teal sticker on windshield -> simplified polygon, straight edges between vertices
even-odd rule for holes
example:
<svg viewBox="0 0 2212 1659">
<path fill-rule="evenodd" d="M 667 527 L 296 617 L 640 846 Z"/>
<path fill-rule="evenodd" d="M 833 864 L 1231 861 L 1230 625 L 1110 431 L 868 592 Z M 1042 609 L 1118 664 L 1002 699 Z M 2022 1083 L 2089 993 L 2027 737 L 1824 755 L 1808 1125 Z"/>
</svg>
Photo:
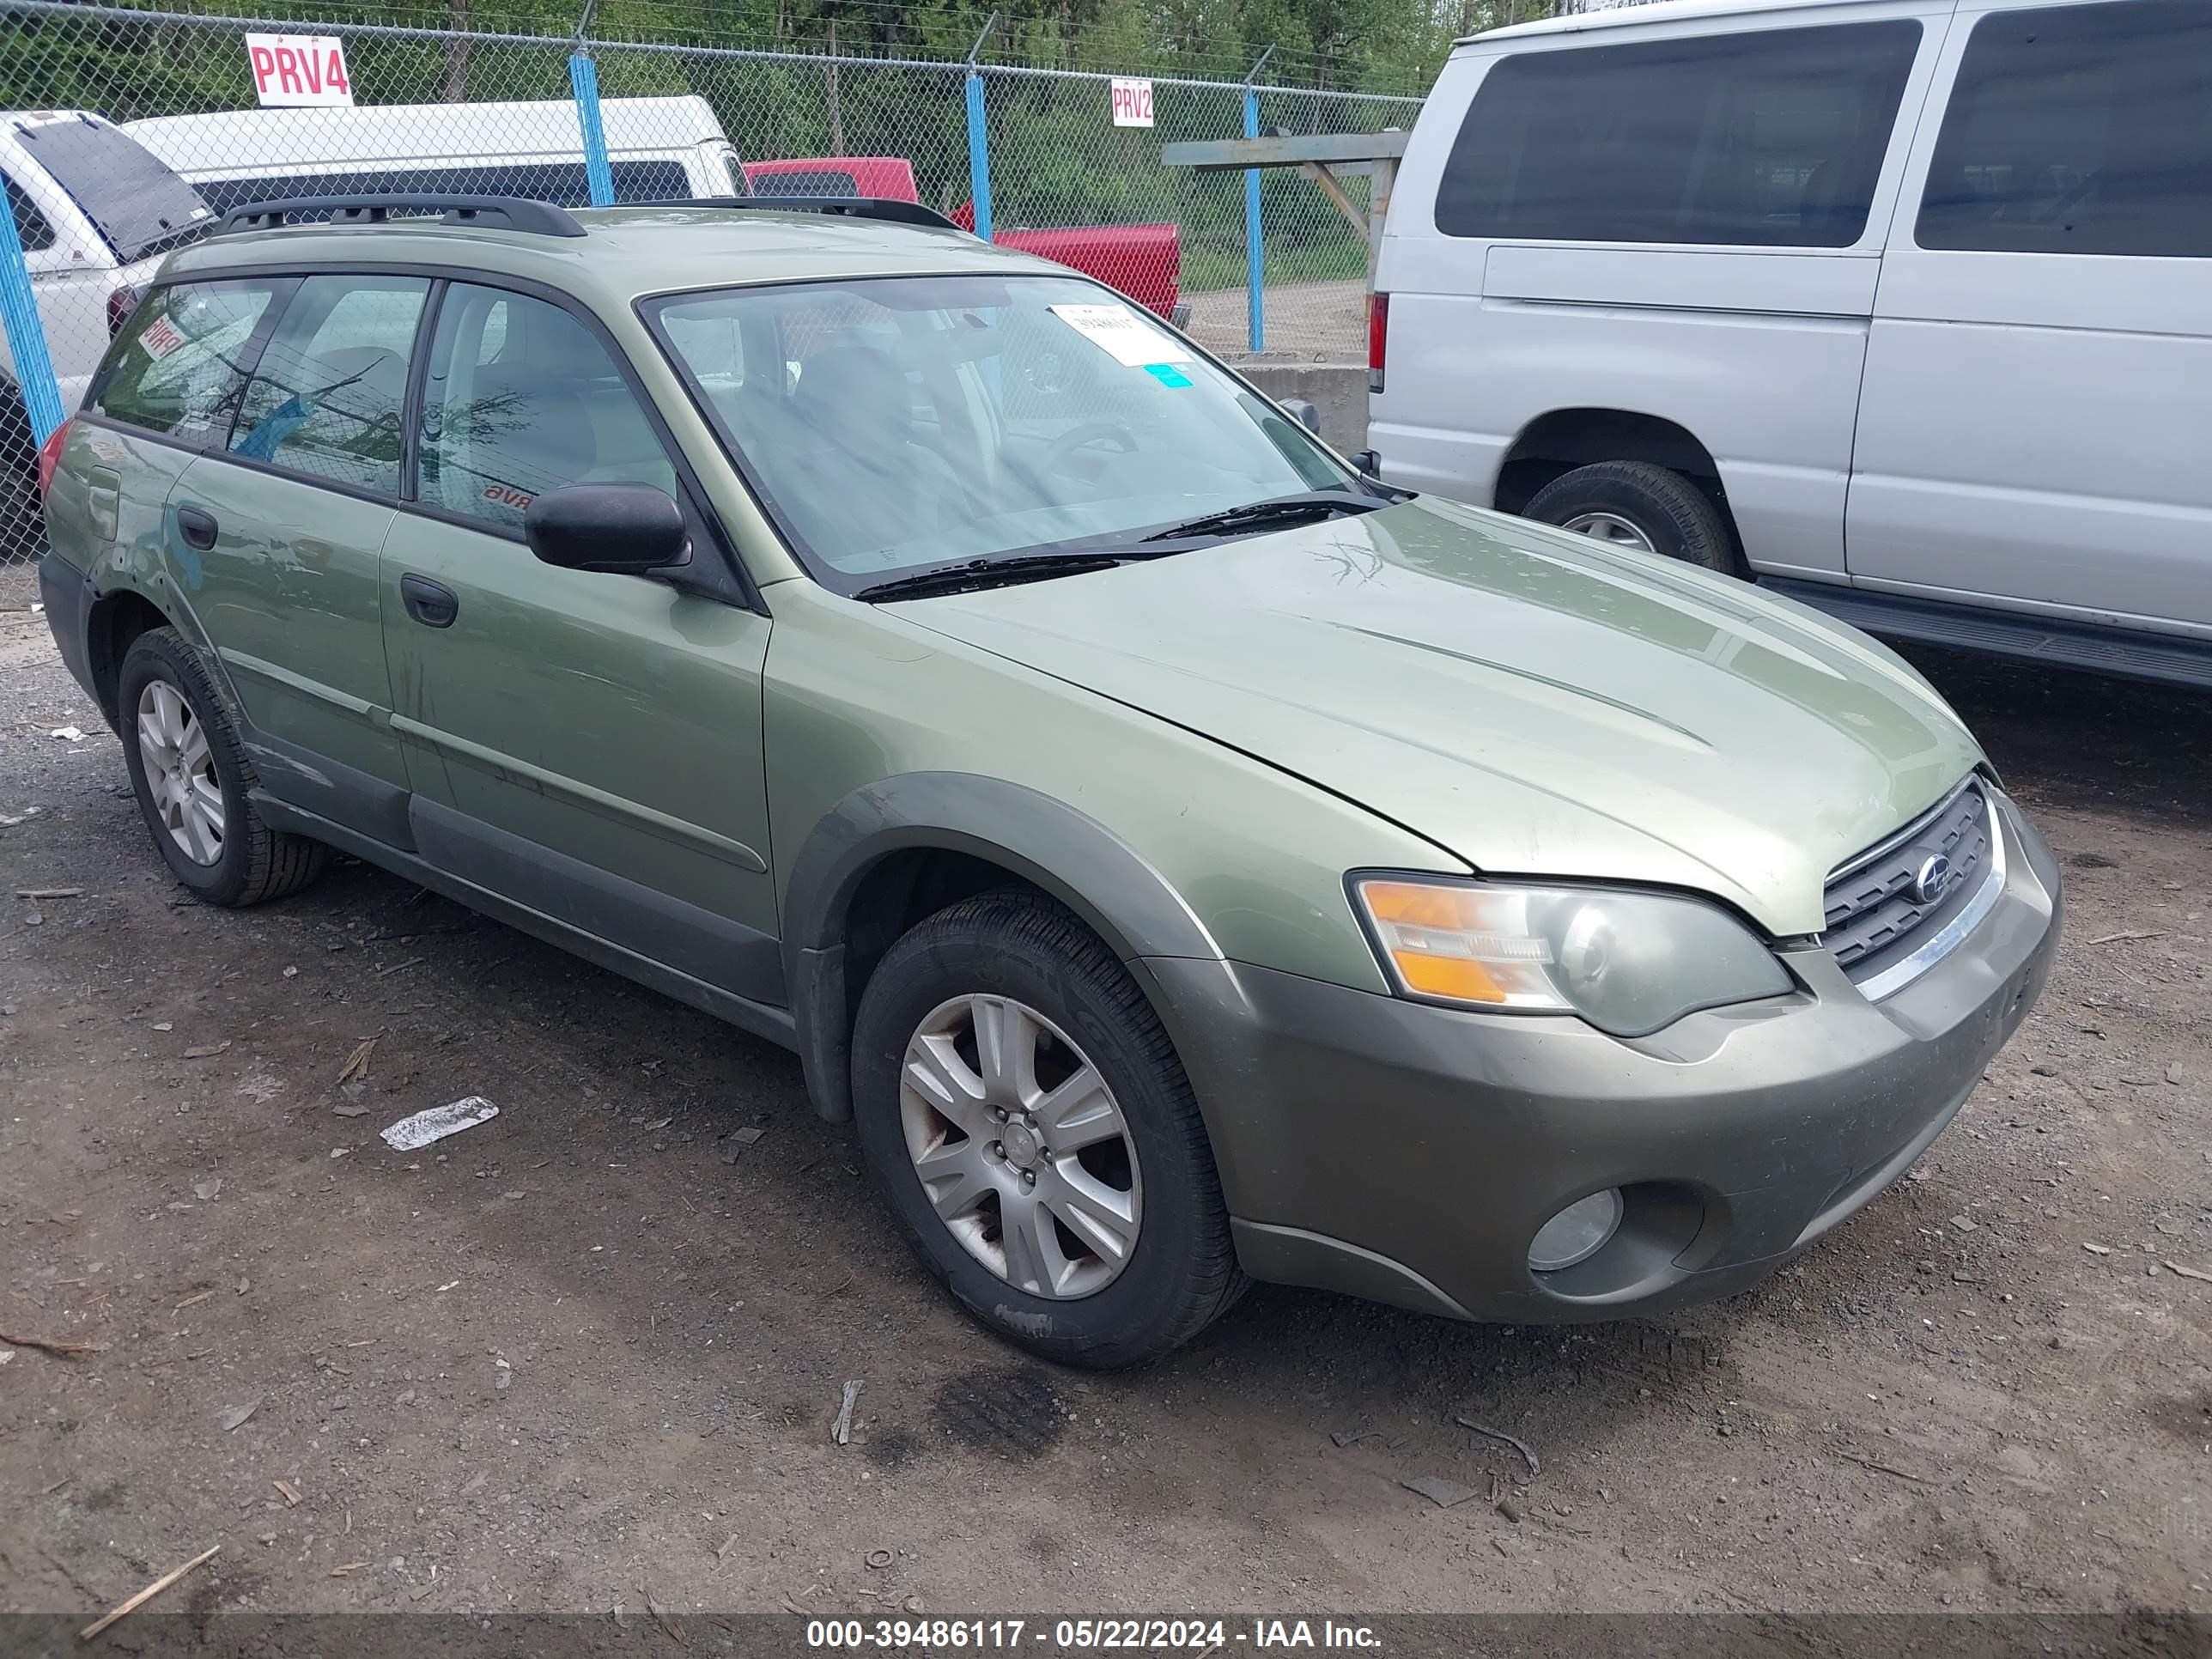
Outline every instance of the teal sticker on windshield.
<svg viewBox="0 0 2212 1659">
<path fill-rule="evenodd" d="M 1145 365 L 1145 371 L 1164 386 L 1174 387 L 1188 387 L 1193 384 L 1190 379 L 1174 365 L 1166 362 Z"/>
</svg>

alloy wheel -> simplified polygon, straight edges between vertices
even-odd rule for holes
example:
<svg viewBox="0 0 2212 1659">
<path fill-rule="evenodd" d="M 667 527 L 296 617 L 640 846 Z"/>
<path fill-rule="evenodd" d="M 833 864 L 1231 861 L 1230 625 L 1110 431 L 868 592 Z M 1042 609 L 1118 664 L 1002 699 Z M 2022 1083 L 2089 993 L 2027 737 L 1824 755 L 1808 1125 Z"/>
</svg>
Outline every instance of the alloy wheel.
<svg viewBox="0 0 2212 1659">
<path fill-rule="evenodd" d="M 147 787 L 161 821 L 177 846 L 196 864 L 214 866 L 222 856 L 226 823 L 224 800 L 206 731 L 181 694 L 168 682 L 157 678 L 148 681 L 137 699 L 137 736 Z"/>
<path fill-rule="evenodd" d="M 1649 553 L 1656 552 L 1656 547 L 1645 532 L 1631 520 L 1612 513 L 1595 511 L 1579 514 L 1562 523 L 1561 528 L 1607 544 Z"/>
</svg>

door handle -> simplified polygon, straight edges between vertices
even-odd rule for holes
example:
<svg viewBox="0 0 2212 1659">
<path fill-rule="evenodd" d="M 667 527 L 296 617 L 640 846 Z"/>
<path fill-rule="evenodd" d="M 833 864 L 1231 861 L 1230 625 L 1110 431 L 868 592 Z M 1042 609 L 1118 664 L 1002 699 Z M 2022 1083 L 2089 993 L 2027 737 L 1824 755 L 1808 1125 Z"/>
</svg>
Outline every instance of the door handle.
<svg viewBox="0 0 2212 1659">
<path fill-rule="evenodd" d="M 458 617 L 459 598 L 446 586 L 419 575 L 409 574 L 401 575 L 400 586 L 403 601 L 410 617 L 427 626 L 441 629 L 451 625 Z"/>
<path fill-rule="evenodd" d="M 188 546 L 201 551 L 211 550 L 216 544 L 219 530 L 218 521 L 212 514 L 197 506 L 183 505 L 176 509 L 176 520 L 181 537 Z"/>
</svg>

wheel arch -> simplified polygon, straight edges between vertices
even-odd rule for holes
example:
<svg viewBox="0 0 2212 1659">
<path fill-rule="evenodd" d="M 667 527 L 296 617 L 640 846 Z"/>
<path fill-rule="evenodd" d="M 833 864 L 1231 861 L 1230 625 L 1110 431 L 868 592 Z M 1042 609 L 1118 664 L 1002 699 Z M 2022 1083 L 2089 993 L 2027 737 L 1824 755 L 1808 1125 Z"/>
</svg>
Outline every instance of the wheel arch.
<svg viewBox="0 0 2212 1659">
<path fill-rule="evenodd" d="M 1680 472 L 1699 484 L 1728 518 L 1724 488 L 1720 469 L 1710 449 L 1686 427 L 1670 419 L 1641 411 L 1603 406 L 1576 406 L 1551 410 L 1522 427 L 1501 464 L 1492 501 L 1498 510 L 1518 514 L 1535 494 L 1553 479 L 1579 466 L 1610 460 L 1646 462 Z"/>
<path fill-rule="evenodd" d="M 850 1117 L 850 1038 L 861 992 L 885 950 L 912 923 L 961 898 L 998 885 L 1025 885 L 1066 906 L 1125 963 L 1146 955 L 1220 959 L 1220 948 L 1163 873 L 1105 827 L 1054 798 L 1001 780 L 958 773 L 915 773 L 855 789 L 823 816 L 799 848 L 783 893 L 783 951 L 799 1046 L 811 1099 L 823 1117 L 840 1121 Z M 1138 981 L 1152 995 L 1148 975 Z"/>
<path fill-rule="evenodd" d="M 142 634 L 174 623 L 162 609 L 134 587 L 117 587 L 100 596 L 88 610 L 86 617 L 87 665 L 103 713 L 112 727 L 121 732 L 121 713 L 118 706 L 118 689 L 123 660 L 132 642 Z"/>
</svg>

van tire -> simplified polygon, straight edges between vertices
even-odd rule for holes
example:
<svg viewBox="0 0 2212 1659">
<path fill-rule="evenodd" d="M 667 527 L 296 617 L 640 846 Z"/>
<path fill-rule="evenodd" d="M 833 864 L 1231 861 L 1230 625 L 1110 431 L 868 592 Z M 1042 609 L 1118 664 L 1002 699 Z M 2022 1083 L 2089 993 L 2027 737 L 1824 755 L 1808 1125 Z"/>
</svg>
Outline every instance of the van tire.
<svg viewBox="0 0 2212 1659">
<path fill-rule="evenodd" d="M 1522 515 L 1532 520 L 1563 526 L 1594 518 L 1625 522 L 1634 528 L 1654 551 L 1726 574 L 1742 574 L 1729 526 L 1710 495 L 1681 473 L 1644 461 L 1607 461 L 1575 469 L 1553 480 L 1528 501 Z"/>
</svg>

